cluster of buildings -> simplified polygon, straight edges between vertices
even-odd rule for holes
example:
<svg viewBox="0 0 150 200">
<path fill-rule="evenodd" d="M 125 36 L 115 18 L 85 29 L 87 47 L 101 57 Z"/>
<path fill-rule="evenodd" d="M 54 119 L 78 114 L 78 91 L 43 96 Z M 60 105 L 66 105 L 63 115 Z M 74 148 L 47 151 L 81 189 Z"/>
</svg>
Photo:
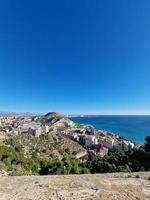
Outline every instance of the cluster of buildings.
<svg viewBox="0 0 150 200">
<path fill-rule="evenodd" d="M 17 135 L 24 132 L 28 133 L 36 137 L 38 137 L 42 134 L 44 134 L 49 132 L 49 126 L 45 124 L 40 123 L 37 119 L 39 118 L 33 117 L 14 117 L 16 116 L 10 117 L 10 116 L 8 117 L 0 117 L 0 131 L 3 132 L 4 132 Z"/>
<path fill-rule="evenodd" d="M 119 135 L 116 135 L 106 131 L 100 130 L 98 130 L 91 134 L 79 133 L 73 133 L 71 137 L 76 141 L 85 146 L 88 150 L 94 152 L 92 153 L 98 154 L 102 156 L 107 155 L 108 151 L 122 151 L 120 150 L 127 151 L 131 151 L 135 146 L 136 145 L 132 142 L 126 139 L 121 138 Z"/>
</svg>

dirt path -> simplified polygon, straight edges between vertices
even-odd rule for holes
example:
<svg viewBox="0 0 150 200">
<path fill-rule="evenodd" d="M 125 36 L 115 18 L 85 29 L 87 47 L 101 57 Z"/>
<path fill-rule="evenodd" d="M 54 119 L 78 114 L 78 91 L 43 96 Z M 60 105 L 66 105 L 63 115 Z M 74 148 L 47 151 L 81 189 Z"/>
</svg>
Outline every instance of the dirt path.
<svg viewBox="0 0 150 200">
<path fill-rule="evenodd" d="M 120 173 L 116 174 L 109 174 L 87 175 L 83 175 L 61 176 L 42 176 L 14 177 L 0 176 L 0 200 L 95 200 L 150 200 L 150 180 L 147 178 L 150 178 L 150 173 L 143 173 L 133 174 L 129 174 Z"/>
</svg>

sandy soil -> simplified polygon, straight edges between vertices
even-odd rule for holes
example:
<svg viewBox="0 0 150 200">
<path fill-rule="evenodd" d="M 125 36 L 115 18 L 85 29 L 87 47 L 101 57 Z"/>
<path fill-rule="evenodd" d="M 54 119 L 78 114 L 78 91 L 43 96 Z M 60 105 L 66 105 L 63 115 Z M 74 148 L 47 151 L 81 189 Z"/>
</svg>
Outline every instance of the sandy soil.
<svg viewBox="0 0 150 200">
<path fill-rule="evenodd" d="M 150 200 L 150 172 L 145 173 L 136 173 L 124 174 L 125 173 L 110 174 L 83 175 L 56 176 L 29 176 L 23 177 L 25 176 L 20 177 L 0 176 L 0 200 L 95 200 Z"/>
</svg>

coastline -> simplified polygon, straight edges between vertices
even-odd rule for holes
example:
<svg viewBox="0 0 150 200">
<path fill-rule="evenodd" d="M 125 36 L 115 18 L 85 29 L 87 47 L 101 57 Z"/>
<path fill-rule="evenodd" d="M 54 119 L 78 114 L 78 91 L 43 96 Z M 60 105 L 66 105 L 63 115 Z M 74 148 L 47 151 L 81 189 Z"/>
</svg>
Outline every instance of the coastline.
<svg viewBox="0 0 150 200">
<path fill-rule="evenodd" d="M 144 144 L 144 139 L 150 132 L 150 116 L 148 115 L 98 115 L 100 116 L 93 115 L 95 116 L 75 117 L 74 117 L 69 118 L 75 122 L 75 123 L 84 124 L 90 124 L 99 130 L 106 130 L 109 132 L 111 132 L 136 143 L 142 145 Z"/>
</svg>

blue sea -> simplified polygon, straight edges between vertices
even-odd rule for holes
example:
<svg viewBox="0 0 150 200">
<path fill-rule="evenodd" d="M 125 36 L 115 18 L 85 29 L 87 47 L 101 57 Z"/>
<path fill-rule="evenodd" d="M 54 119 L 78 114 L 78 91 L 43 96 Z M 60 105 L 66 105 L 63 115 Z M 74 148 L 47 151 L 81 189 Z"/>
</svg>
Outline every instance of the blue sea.
<svg viewBox="0 0 150 200">
<path fill-rule="evenodd" d="M 118 116 L 112 115 L 114 116 L 94 116 L 78 117 L 70 118 L 75 122 L 81 124 L 88 124 L 93 125 L 96 129 L 107 130 L 131 140 L 138 143 L 143 144 L 144 142 L 145 136 L 150 135 L 150 116 L 128 116 L 126 115 L 122 116 Z"/>
</svg>

